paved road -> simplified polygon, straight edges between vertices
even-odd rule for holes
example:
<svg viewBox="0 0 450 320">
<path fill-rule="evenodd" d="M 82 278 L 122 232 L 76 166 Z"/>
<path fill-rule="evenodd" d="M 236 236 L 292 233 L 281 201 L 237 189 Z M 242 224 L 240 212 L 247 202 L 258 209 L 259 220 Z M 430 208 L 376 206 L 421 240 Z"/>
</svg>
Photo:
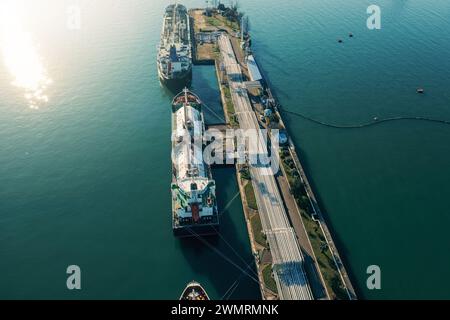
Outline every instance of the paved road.
<svg viewBox="0 0 450 320">
<path fill-rule="evenodd" d="M 296 238 L 295 232 L 290 225 L 275 178 L 275 174 L 270 167 L 258 164 L 250 166 L 250 171 L 263 227 L 272 253 L 274 275 L 280 299 L 289 300 L 313 300 L 312 294 L 303 267 L 304 260 Z M 247 150 L 249 158 L 256 155 L 267 155 L 267 146 L 262 136 L 258 122 L 243 84 L 242 71 L 240 66 L 237 62 L 230 39 L 227 35 L 222 35 L 219 39 L 219 45 L 229 83 L 232 99 L 241 129 L 257 129 L 259 139 L 251 139 Z"/>
</svg>

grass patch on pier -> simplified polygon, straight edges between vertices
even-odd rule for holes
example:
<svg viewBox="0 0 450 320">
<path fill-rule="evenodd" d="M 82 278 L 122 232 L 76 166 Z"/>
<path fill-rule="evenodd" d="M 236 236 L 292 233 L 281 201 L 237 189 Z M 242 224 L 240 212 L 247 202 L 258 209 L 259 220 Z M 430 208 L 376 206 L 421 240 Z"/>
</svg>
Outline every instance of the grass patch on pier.
<svg viewBox="0 0 450 320">
<path fill-rule="evenodd" d="M 224 95 L 227 103 L 227 110 L 229 113 L 231 115 L 235 113 L 234 104 L 233 106 L 231 95 L 230 88 L 226 86 L 224 86 L 223 91 L 224 91 Z"/>
<path fill-rule="evenodd" d="M 240 170 L 241 178 L 244 180 L 251 181 L 251 175 L 248 167 L 246 166 L 245 166 L 241 169 Z"/>
<path fill-rule="evenodd" d="M 215 59 L 216 60 L 220 58 L 220 49 L 218 45 L 216 44 L 213 45 L 212 53 L 213 51 L 213 55 Z"/>
<path fill-rule="evenodd" d="M 235 114 L 235 110 L 234 105 L 232 101 L 231 95 L 230 88 L 226 86 L 223 86 L 224 98 L 225 96 L 226 111 L 230 120 L 230 124 L 233 128 L 237 128 L 239 127 L 239 123 Z"/>
<path fill-rule="evenodd" d="M 247 202 L 247 204 L 249 208 L 254 210 L 258 210 L 255 194 L 253 186 L 254 185 L 250 182 L 248 182 L 245 186 L 244 188 Z"/>
<path fill-rule="evenodd" d="M 224 23 L 222 21 L 215 17 L 208 17 L 207 20 L 207 24 L 210 24 L 208 25 L 216 27 L 220 27 L 224 26 Z"/>
<path fill-rule="evenodd" d="M 266 265 L 263 269 L 262 273 L 263 275 L 264 283 L 267 289 L 271 290 L 272 292 L 276 293 L 278 292 L 275 280 L 273 277 L 272 272 L 272 266 L 270 265 Z"/>
<path fill-rule="evenodd" d="M 225 17 L 219 14 L 216 14 L 210 17 L 207 17 L 206 21 L 207 25 L 221 29 L 228 29 L 233 31 L 236 32 L 240 30 L 240 25 L 236 21 L 232 21 Z"/>
<path fill-rule="evenodd" d="M 254 237 L 254 239 L 257 243 L 263 247 L 267 247 L 267 242 L 264 234 L 263 233 L 262 225 L 259 214 L 254 214 L 250 219 L 251 224 Z"/>
</svg>

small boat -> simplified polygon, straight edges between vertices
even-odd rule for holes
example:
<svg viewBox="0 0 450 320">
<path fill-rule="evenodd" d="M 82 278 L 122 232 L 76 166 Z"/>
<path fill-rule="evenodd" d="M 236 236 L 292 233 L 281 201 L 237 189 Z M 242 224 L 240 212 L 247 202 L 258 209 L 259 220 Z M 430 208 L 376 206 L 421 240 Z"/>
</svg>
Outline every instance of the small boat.
<svg viewBox="0 0 450 320">
<path fill-rule="evenodd" d="M 344 40 L 340 39 L 339 38 L 338 43 L 343 43 L 343 41 Z"/>
<path fill-rule="evenodd" d="M 424 93 L 424 89 L 422 88 L 418 88 L 417 91 L 417 93 L 422 94 Z"/>
<path fill-rule="evenodd" d="M 187 286 L 184 290 L 179 300 L 185 300 L 190 301 L 188 300 L 195 301 L 206 301 L 210 300 L 210 299 L 205 290 L 198 282 L 192 281 Z"/>
<path fill-rule="evenodd" d="M 349 37 L 352 38 L 353 36 L 353 34 L 351 33 L 349 33 Z"/>
</svg>

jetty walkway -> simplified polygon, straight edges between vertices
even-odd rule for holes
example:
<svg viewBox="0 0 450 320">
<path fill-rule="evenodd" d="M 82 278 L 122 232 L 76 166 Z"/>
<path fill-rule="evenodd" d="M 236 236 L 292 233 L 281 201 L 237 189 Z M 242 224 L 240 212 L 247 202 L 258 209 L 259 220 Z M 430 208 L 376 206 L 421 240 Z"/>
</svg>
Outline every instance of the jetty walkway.
<svg viewBox="0 0 450 320">
<path fill-rule="evenodd" d="M 274 275 L 280 299 L 289 300 L 309 300 L 313 298 L 303 267 L 304 260 L 294 231 L 289 222 L 275 178 L 275 174 L 270 166 L 250 165 L 250 171 L 263 227 L 271 250 Z M 255 147 L 250 150 L 258 153 L 267 155 L 267 147 L 262 136 L 259 124 L 246 91 L 243 80 L 241 67 L 237 60 L 230 40 L 228 35 L 222 34 L 218 40 L 219 46 L 227 76 L 233 102 L 241 129 L 256 129 L 261 136 Z"/>
</svg>

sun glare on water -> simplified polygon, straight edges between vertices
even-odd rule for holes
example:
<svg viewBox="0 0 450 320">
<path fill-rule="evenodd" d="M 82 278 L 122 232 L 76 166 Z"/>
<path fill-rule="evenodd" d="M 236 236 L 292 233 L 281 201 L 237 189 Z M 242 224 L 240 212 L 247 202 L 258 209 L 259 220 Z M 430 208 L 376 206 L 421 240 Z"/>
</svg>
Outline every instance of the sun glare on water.
<svg viewBox="0 0 450 320">
<path fill-rule="evenodd" d="M 24 29 L 23 25 L 25 12 L 23 2 L 15 0 L 0 0 L 0 12 L 1 40 L 0 44 L 3 57 L 3 61 L 12 78 L 12 85 L 24 89 L 24 96 L 30 108 L 37 109 L 46 104 L 49 99 L 46 93 L 47 87 L 53 82 L 48 76 L 41 58 L 33 41 L 32 34 Z"/>
</svg>

